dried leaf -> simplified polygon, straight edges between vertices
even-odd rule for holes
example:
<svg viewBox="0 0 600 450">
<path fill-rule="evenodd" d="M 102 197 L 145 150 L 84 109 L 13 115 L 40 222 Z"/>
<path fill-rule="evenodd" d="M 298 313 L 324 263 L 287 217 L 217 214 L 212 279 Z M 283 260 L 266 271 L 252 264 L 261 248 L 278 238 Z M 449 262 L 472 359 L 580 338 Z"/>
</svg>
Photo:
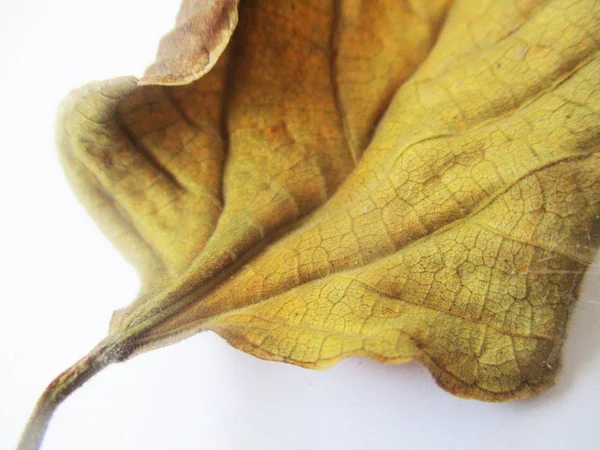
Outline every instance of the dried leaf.
<svg viewBox="0 0 600 450">
<path fill-rule="evenodd" d="M 176 22 L 176 28 L 162 38 L 159 48 L 156 62 L 147 69 L 139 84 L 156 85 L 181 85 L 188 84 L 198 79 L 212 69 L 225 49 L 237 24 L 238 18 L 238 12 L 237 7 L 239 0 L 183 0 Z"/>
<path fill-rule="evenodd" d="M 502 402 L 535 394 L 554 384 L 569 315 L 577 299 L 580 282 L 597 249 L 600 202 L 598 43 L 600 4 L 585 0 L 473 1 L 429 1 L 246 1 L 240 4 L 240 23 L 226 52 L 210 73 L 185 87 L 138 86 L 131 77 L 91 84 L 73 93 L 62 107 L 59 145 L 66 172 L 78 197 L 118 249 L 138 268 L 144 284 L 138 300 L 114 315 L 108 336 L 94 352 L 98 367 L 206 330 L 216 331 L 234 346 L 257 357 L 323 369 L 346 356 L 364 355 L 388 364 L 416 359 L 427 366 L 440 386 L 457 396 Z M 80 384 L 59 381 L 40 405 L 55 405 Z M 67 373 L 87 374 L 89 358 Z M 180 77 L 179 68 L 170 65 L 166 77 Z"/>
</svg>

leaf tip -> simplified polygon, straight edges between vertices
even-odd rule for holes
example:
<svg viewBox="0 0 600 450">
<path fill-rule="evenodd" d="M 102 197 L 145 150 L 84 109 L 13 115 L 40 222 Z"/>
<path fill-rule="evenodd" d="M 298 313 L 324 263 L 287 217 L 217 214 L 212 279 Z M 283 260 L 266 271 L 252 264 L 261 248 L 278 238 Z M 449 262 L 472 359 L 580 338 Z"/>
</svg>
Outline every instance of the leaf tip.
<svg viewBox="0 0 600 450">
<path fill-rule="evenodd" d="M 200 78 L 212 69 L 227 46 L 238 22 L 238 0 L 185 0 L 182 4 L 176 22 L 175 28 L 161 39 L 155 62 L 147 68 L 138 85 L 154 85 L 171 86 L 186 85 Z"/>
</svg>

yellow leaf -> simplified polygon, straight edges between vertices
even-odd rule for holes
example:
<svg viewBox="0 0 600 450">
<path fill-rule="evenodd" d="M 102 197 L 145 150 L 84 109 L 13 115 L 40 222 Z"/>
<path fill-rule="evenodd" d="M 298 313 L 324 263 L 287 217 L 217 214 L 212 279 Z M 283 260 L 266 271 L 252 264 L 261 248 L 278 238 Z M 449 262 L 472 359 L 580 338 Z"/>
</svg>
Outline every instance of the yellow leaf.
<svg viewBox="0 0 600 450">
<path fill-rule="evenodd" d="M 364 355 L 388 364 L 416 359 L 427 366 L 440 386 L 456 395 L 488 401 L 502 401 L 529 396 L 550 387 L 555 379 L 568 320 L 581 280 L 597 249 L 600 210 L 599 61 L 600 4 L 592 0 L 458 1 L 280 1 L 245 1 L 240 4 L 239 23 L 227 50 L 209 73 L 185 87 L 139 86 L 132 77 L 91 84 L 73 93 L 63 104 L 59 125 L 61 157 L 75 193 L 118 249 L 138 268 L 144 285 L 138 299 L 114 316 L 108 336 L 93 353 L 94 369 L 205 330 L 216 331 L 232 345 L 257 357 L 323 369 L 348 355 Z M 39 404 L 53 407 L 81 383 L 59 380 Z M 91 369 L 89 356 L 68 373 L 85 378 Z M 178 65 L 163 65 L 165 79 L 179 77 Z"/>
</svg>

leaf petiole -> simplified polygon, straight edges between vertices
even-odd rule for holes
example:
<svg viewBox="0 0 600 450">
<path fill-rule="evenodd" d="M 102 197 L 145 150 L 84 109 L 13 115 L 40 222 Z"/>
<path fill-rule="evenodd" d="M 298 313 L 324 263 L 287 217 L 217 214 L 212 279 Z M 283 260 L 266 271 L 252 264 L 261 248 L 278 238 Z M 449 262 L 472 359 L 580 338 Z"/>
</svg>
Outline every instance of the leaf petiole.
<svg viewBox="0 0 600 450">
<path fill-rule="evenodd" d="M 22 434 L 17 450 L 36 450 L 40 448 L 49 422 L 54 412 L 63 400 L 101 370 L 113 363 L 122 360 L 122 344 L 112 336 L 104 339 L 89 353 L 55 378 L 44 391 L 38 401 L 32 413 Z"/>
</svg>

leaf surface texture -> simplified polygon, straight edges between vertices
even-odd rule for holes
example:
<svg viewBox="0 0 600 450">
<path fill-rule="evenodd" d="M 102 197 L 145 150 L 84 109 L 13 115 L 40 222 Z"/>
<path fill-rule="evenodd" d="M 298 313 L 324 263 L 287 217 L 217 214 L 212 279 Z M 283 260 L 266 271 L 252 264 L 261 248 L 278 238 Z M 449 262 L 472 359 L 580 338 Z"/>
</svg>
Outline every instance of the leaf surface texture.
<svg viewBox="0 0 600 450">
<path fill-rule="evenodd" d="M 61 106 L 59 147 L 66 174 L 79 198 L 107 236 L 139 272 L 143 282 L 139 298 L 113 316 L 110 335 L 123 337 L 129 356 L 210 329 L 232 345 L 257 357 L 321 369 L 349 355 L 364 355 L 389 364 L 416 359 L 428 367 L 440 386 L 456 395 L 490 401 L 526 397 L 552 385 L 560 364 L 560 351 L 581 280 L 597 249 L 600 208 L 599 69 L 600 4 L 592 0 L 394 1 L 247 0 L 240 2 L 237 29 L 227 26 L 210 66 L 189 48 L 176 54 L 186 67 L 159 58 L 140 85 L 131 77 L 90 84 L 74 92 Z M 193 2 L 185 2 L 174 34 L 186 33 L 184 25 Z M 222 7 L 238 19 L 237 1 Z"/>
</svg>

